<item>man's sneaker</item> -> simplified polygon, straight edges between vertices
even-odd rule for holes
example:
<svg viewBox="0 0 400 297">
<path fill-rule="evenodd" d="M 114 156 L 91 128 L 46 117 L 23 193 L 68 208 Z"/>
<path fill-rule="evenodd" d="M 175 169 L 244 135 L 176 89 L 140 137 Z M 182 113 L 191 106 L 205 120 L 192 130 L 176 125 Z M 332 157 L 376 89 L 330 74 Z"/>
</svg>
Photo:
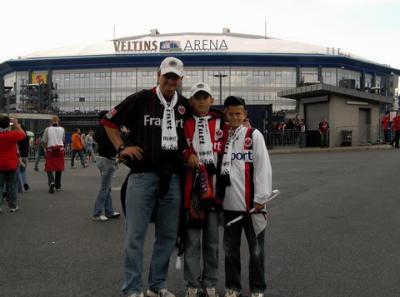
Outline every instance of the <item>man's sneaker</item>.
<svg viewBox="0 0 400 297">
<path fill-rule="evenodd" d="M 110 219 L 118 218 L 120 215 L 120 213 L 115 211 L 111 212 L 113 213 L 107 214 L 106 213 L 106 217 Z"/>
<path fill-rule="evenodd" d="M 144 296 L 143 292 L 139 292 L 141 293 L 132 293 L 127 296 L 128 297 L 144 297 Z"/>
<path fill-rule="evenodd" d="M 175 295 L 167 290 L 166 288 L 162 289 L 158 292 L 159 293 L 153 291 L 149 289 L 148 289 L 146 293 L 147 297 L 175 297 Z"/>
<path fill-rule="evenodd" d="M 102 215 L 97 215 L 92 217 L 92 220 L 95 221 L 107 221 L 108 219 L 107 217 L 101 214 Z"/>
<path fill-rule="evenodd" d="M 229 289 L 227 289 L 225 293 L 224 297 L 239 297 L 241 296 L 240 292 L 235 290 Z"/>
<path fill-rule="evenodd" d="M 9 212 L 16 212 L 20 209 L 19 208 L 18 206 L 14 207 L 11 207 L 9 210 Z"/>
<path fill-rule="evenodd" d="M 54 183 L 51 183 L 49 189 L 49 193 L 52 193 L 50 194 L 54 193 L 55 185 Z"/>
<path fill-rule="evenodd" d="M 28 191 L 29 189 L 29 185 L 25 183 L 23 186 L 24 186 L 25 191 Z"/>
<path fill-rule="evenodd" d="M 196 288 L 188 287 L 185 294 L 185 297 L 198 297 L 198 289 Z"/>
<path fill-rule="evenodd" d="M 216 289 L 214 288 L 206 288 L 206 296 L 209 297 L 219 297 L 217 293 L 216 294 Z"/>
<path fill-rule="evenodd" d="M 264 293 L 260 292 L 255 292 L 257 293 L 251 293 L 251 297 L 264 297 Z"/>
</svg>

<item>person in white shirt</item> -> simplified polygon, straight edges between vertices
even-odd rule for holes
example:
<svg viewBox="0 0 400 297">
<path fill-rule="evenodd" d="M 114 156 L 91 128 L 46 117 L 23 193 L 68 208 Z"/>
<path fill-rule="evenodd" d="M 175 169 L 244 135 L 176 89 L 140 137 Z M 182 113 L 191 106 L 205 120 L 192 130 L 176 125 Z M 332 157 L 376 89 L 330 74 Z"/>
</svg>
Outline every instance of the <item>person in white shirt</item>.
<svg viewBox="0 0 400 297">
<path fill-rule="evenodd" d="M 264 240 L 266 221 L 265 211 L 267 202 L 272 193 L 272 170 L 264 138 L 260 131 L 251 127 L 247 127 L 243 125 L 247 115 L 246 107 L 244 99 L 234 96 L 230 96 L 224 101 L 225 115 L 228 125 L 225 129 L 224 135 L 226 135 L 225 148 L 220 165 L 219 187 L 223 189 L 220 195 L 224 195 L 223 204 L 225 223 L 243 215 L 243 219 L 225 228 L 224 233 L 224 238 L 226 290 L 225 297 L 240 297 L 241 285 L 241 266 L 240 247 L 242 230 L 244 230 L 248 243 L 250 256 L 249 275 L 249 284 L 252 297 L 262 297 L 266 289 L 266 284 L 264 272 Z M 261 230 L 255 230 L 253 221 L 256 217 L 263 222 Z"/>
<path fill-rule="evenodd" d="M 52 123 L 50 127 L 46 128 L 43 135 L 42 140 L 46 151 L 45 156 L 46 163 L 45 164 L 45 171 L 47 172 L 48 178 L 49 193 L 54 193 L 55 188 L 58 192 L 61 188 L 61 175 L 64 170 L 64 151 L 65 131 L 63 127 L 59 126 L 59 119 L 56 115 L 52 119 Z"/>
</svg>

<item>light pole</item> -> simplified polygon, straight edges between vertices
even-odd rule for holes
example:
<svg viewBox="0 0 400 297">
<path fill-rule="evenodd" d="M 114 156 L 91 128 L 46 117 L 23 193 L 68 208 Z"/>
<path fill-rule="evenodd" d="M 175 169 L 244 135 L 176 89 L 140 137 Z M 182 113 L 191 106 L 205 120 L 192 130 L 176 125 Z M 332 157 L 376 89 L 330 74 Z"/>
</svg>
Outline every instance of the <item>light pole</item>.
<svg viewBox="0 0 400 297">
<path fill-rule="evenodd" d="M 219 81 L 220 93 L 220 105 L 222 105 L 222 79 L 223 77 L 227 77 L 229 75 L 223 74 L 220 72 L 217 74 L 212 75 L 215 77 L 219 77 Z"/>
</svg>

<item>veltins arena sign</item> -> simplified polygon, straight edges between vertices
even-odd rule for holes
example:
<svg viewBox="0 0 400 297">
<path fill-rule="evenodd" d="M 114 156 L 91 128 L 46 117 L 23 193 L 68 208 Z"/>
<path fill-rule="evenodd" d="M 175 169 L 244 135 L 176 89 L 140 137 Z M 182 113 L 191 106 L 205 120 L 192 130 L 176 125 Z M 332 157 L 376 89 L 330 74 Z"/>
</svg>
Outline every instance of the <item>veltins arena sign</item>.
<svg viewBox="0 0 400 297">
<path fill-rule="evenodd" d="M 228 45 L 224 39 L 195 39 L 193 40 L 186 40 L 182 41 L 172 40 L 159 41 L 153 40 L 113 40 L 115 51 L 117 53 L 137 53 L 160 52 L 174 52 L 185 51 L 189 52 L 198 51 L 224 51 L 228 50 Z"/>
</svg>

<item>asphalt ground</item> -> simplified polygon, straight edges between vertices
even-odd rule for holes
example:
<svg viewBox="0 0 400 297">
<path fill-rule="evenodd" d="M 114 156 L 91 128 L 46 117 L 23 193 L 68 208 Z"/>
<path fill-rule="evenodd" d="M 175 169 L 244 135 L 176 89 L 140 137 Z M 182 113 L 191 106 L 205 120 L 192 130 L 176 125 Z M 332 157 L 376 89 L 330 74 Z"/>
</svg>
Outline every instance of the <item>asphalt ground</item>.
<svg viewBox="0 0 400 297">
<path fill-rule="evenodd" d="M 305 154 L 271 154 L 274 187 L 281 191 L 281 195 L 270 203 L 266 242 L 266 259 L 267 297 L 400 297 L 400 150 L 370 150 L 345 152 L 316 152 Z M 20 212 L 10 213 L 3 203 L 3 211 L 0 215 L 0 297 L 94 296 L 105 297 L 124 296 L 120 291 L 123 273 L 122 262 L 124 223 L 123 218 L 102 222 L 93 222 L 90 217 L 100 180 L 98 170 L 93 163 L 89 168 L 67 169 L 63 176 L 63 190 L 49 195 L 44 171 L 34 172 L 31 163 L 29 168 L 30 190 L 19 195 Z M 183 297 L 185 288 L 182 272 L 175 269 L 175 253 L 171 259 L 168 288 L 179 297 Z M 118 190 L 128 170 L 122 166 L 113 182 L 113 199 L 116 210 L 121 211 Z M 248 260 L 247 245 L 243 237 L 242 244 L 243 295 L 249 295 L 247 266 Z M 150 226 L 145 247 L 144 279 L 146 284 L 152 246 L 154 226 Z M 217 290 L 222 295 L 224 291 L 223 251 L 221 243 L 219 280 Z"/>
</svg>

